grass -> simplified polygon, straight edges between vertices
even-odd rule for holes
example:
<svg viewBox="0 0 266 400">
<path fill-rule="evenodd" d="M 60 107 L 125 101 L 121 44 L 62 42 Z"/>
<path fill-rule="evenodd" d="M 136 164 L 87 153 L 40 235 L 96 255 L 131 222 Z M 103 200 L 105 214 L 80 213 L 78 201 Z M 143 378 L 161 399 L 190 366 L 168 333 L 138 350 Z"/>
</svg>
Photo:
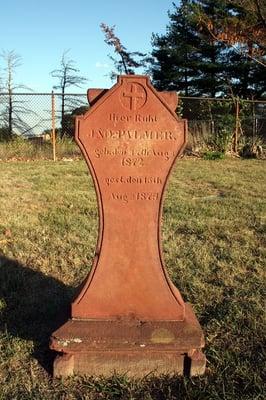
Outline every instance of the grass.
<svg viewBox="0 0 266 400">
<path fill-rule="evenodd" d="M 263 231 L 265 227 L 264 176 L 264 162 L 257 160 L 218 160 L 180 159 L 171 178 L 165 200 L 163 218 L 163 245 L 165 262 L 170 276 L 181 292 L 185 300 L 192 303 L 206 336 L 207 370 L 205 376 L 191 379 L 175 376 L 147 377 L 140 380 L 115 375 L 109 378 L 75 377 L 64 380 L 52 379 L 50 374 L 54 355 L 49 351 L 48 342 L 51 332 L 61 323 L 57 316 L 68 312 L 68 305 L 78 285 L 86 275 L 91 264 L 97 237 L 97 211 L 95 194 L 84 162 L 79 160 L 71 162 L 61 161 L 56 163 L 45 161 L 0 163 L 0 389 L 0 400 L 53 399 L 148 399 L 264 400 L 263 383 L 263 368 L 265 361 L 263 354 L 264 325 L 263 312 L 264 269 Z"/>
<path fill-rule="evenodd" d="M 10 141 L 6 141 L 0 142 L 0 161 L 10 161 L 23 160 L 27 161 L 36 160 L 49 160 L 53 159 L 53 152 L 52 145 L 50 141 L 40 142 L 35 142 L 24 139 L 18 137 Z M 58 138 L 56 142 L 56 158 L 60 160 L 66 158 L 80 158 L 80 151 L 74 141 L 69 138 L 65 138 L 61 139 Z"/>
</svg>

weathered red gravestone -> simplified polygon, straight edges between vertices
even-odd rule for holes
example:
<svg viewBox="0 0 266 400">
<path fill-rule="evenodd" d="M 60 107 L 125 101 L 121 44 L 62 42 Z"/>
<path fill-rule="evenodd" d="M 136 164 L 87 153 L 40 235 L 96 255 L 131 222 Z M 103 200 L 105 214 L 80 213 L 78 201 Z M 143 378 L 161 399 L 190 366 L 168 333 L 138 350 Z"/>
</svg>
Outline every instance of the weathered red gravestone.
<svg viewBox="0 0 266 400">
<path fill-rule="evenodd" d="M 186 369 L 191 375 L 203 374 L 205 369 L 205 357 L 201 351 L 204 344 L 203 333 L 190 305 L 184 302 L 179 292 L 170 280 L 163 265 L 160 237 L 160 221 L 162 209 L 162 198 L 168 176 L 177 157 L 184 148 L 186 137 L 186 121 L 178 118 L 175 113 L 177 98 L 175 93 L 157 92 L 145 76 L 127 75 L 118 77 L 118 82 L 109 90 L 91 89 L 87 92 L 91 107 L 87 113 L 76 120 L 76 140 L 82 150 L 92 176 L 97 194 L 99 214 L 99 237 L 92 269 L 80 293 L 72 304 L 71 319 L 51 336 L 51 348 L 61 353 L 54 362 L 54 376 L 65 376 L 73 374 L 109 375 L 115 372 L 136 376 L 142 376 L 150 372 L 183 374 Z"/>
</svg>

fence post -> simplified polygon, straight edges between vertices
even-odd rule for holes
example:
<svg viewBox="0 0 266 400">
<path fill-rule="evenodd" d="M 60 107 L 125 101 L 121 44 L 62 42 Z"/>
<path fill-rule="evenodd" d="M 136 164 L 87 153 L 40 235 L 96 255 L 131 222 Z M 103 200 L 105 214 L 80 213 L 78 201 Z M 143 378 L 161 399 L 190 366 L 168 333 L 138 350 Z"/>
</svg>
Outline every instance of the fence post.
<svg viewBox="0 0 266 400">
<path fill-rule="evenodd" d="M 257 128 L 256 130 L 257 127 L 256 124 L 256 112 L 255 107 L 254 96 L 252 96 L 252 144 L 254 147 Z"/>
<path fill-rule="evenodd" d="M 237 96 L 235 105 L 236 107 L 236 114 L 235 129 L 234 140 L 234 144 L 233 149 L 236 154 L 238 151 L 238 146 L 239 128 L 239 122 L 240 124 L 239 115 L 239 100 Z"/>
<path fill-rule="evenodd" d="M 53 161 L 56 161 L 56 141 L 55 124 L 55 100 L 54 91 L 52 91 L 52 97 L 51 95 L 52 103 L 52 139 L 53 157 Z"/>
</svg>

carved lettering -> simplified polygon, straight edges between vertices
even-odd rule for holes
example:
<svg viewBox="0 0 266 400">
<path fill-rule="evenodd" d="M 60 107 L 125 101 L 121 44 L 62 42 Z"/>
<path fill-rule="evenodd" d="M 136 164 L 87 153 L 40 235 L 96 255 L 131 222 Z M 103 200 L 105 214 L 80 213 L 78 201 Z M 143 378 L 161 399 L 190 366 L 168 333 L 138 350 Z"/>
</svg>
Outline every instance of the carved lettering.
<svg viewBox="0 0 266 400">
<path fill-rule="evenodd" d="M 130 201 L 155 201 L 159 200 L 159 193 L 157 192 L 147 192 L 127 193 L 121 193 L 113 192 L 111 193 L 111 197 L 113 200 L 120 201 L 126 203 L 128 203 Z"/>
<path fill-rule="evenodd" d="M 105 183 L 109 186 L 113 184 L 150 184 L 161 185 L 163 180 L 159 177 L 149 176 L 143 176 L 145 177 L 139 176 L 120 176 L 118 177 L 106 177 L 105 179 Z"/>
<path fill-rule="evenodd" d="M 144 166 L 144 162 L 143 158 L 124 158 L 121 160 L 121 164 L 122 166 L 137 167 L 142 167 Z"/>
<path fill-rule="evenodd" d="M 116 123 L 117 122 L 130 122 L 132 119 L 132 115 L 119 115 L 115 113 L 111 113 L 110 115 L 109 113 L 109 120 Z"/>
<path fill-rule="evenodd" d="M 166 151 L 160 150 L 158 150 L 154 148 L 149 149 L 145 148 L 140 148 L 142 149 L 132 149 L 132 154 L 133 156 L 150 157 L 150 156 L 157 157 L 161 157 L 165 159 L 167 161 L 172 157 L 174 157 L 174 152 L 170 150 L 164 150 Z"/>
<path fill-rule="evenodd" d="M 106 147 L 102 148 L 96 148 L 94 151 L 95 156 L 96 158 L 100 158 L 106 156 L 112 156 L 110 157 L 119 156 L 126 156 L 127 154 L 127 150 L 119 147 L 111 149 Z"/>
<path fill-rule="evenodd" d="M 126 203 L 128 202 L 128 195 L 125 193 L 111 193 L 111 196 L 113 200 L 117 200 L 122 201 Z"/>
<path fill-rule="evenodd" d="M 157 116 L 155 115 L 142 115 L 138 114 L 134 116 L 134 122 L 146 123 L 150 123 L 157 122 Z"/>
<path fill-rule="evenodd" d="M 161 158 L 168 161 L 174 157 L 174 152 L 171 150 L 161 150 L 154 148 L 131 148 L 129 151 L 127 148 L 119 147 L 110 148 L 106 147 L 101 148 L 94 148 L 94 154 L 96 158 L 109 157 L 123 157 L 121 164 L 123 166 L 143 166 L 144 162 L 143 158 L 152 157 L 156 157 Z"/>
<path fill-rule="evenodd" d="M 142 192 L 138 192 L 137 194 L 136 192 L 136 200 L 144 200 L 155 201 L 159 199 L 159 193 Z"/>
<path fill-rule="evenodd" d="M 144 123 L 154 123 L 158 121 L 157 116 L 155 115 L 149 115 L 151 114 L 145 115 L 137 114 L 133 115 L 129 115 L 113 113 L 110 113 L 109 115 L 109 119 L 110 121 L 115 123 L 115 124 L 119 122 L 125 122 Z"/>
<path fill-rule="evenodd" d="M 120 129 L 116 130 L 112 129 L 103 129 L 99 128 L 97 129 L 93 129 L 87 132 L 86 135 L 88 138 L 101 139 L 124 140 L 156 140 L 160 141 L 165 140 L 178 140 L 178 133 L 166 130 L 159 131 L 151 130 L 133 130 L 127 129 L 129 130 Z"/>
</svg>

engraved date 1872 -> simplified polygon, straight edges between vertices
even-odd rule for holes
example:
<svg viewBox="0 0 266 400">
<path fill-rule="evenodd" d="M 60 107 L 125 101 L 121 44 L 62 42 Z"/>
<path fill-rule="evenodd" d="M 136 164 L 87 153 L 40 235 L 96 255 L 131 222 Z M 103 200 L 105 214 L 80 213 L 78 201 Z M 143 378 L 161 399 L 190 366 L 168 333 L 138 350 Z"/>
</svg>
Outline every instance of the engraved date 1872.
<svg viewBox="0 0 266 400">
<path fill-rule="evenodd" d="M 127 158 L 122 158 L 121 163 L 122 166 L 135 167 L 140 167 L 144 166 L 144 162 L 143 158 L 139 157 L 125 157 Z"/>
</svg>

